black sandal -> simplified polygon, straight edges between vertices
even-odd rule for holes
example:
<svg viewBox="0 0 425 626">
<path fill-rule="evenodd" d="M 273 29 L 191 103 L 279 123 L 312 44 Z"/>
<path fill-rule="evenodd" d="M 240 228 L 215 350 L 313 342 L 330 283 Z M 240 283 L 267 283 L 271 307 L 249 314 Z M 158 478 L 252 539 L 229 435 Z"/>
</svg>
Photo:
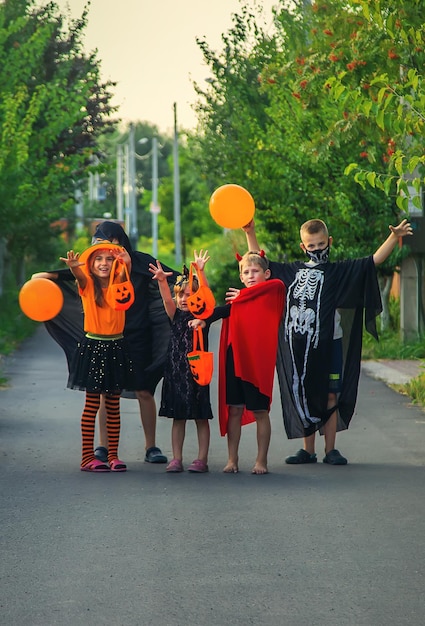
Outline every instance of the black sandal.
<svg viewBox="0 0 425 626">
<path fill-rule="evenodd" d="M 308 464 L 317 462 L 317 458 L 316 454 L 309 454 L 305 449 L 300 449 L 296 454 L 288 457 L 284 460 L 288 464 Z"/>
</svg>

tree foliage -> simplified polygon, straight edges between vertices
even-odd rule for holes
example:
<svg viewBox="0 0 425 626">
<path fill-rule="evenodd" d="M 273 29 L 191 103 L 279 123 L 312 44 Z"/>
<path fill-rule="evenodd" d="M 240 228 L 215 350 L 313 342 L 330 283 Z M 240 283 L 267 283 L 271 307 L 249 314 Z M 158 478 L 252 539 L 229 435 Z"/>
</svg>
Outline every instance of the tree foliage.
<svg viewBox="0 0 425 626">
<path fill-rule="evenodd" d="M 425 118 L 425 86 L 423 80 L 425 57 L 425 20 L 422 1 L 418 0 L 403 1 L 399 0 L 369 2 L 362 0 L 354 0 L 344 3 L 347 19 L 341 22 L 333 21 L 328 27 L 331 33 L 328 37 L 328 50 L 331 43 L 333 50 L 327 57 L 332 63 L 324 84 L 340 113 L 344 112 L 348 118 L 366 121 L 382 138 L 381 146 L 365 145 L 365 149 L 360 156 L 366 159 L 367 168 L 360 159 L 348 164 L 346 173 L 354 175 L 356 181 L 363 186 L 367 184 L 382 191 L 387 195 L 395 194 L 398 209 L 407 212 L 410 201 L 418 209 L 422 209 L 420 189 L 423 182 L 425 157 L 423 153 L 422 141 Z M 333 10 L 335 2 L 317 2 L 315 6 L 323 26 Z M 320 36 L 324 53 L 323 35 Z M 340 115 L 339 124 L 344 123 Z"/>
<path fill-rule="evenodd" d="M 332 0 L 315 4 L 282 2 L 275 7 L 275 28 L 273 32 L 260 28 L 256 17 L 246 7 L 234 19 L 234 26 L 223 38 L 223 51 L 212 51 L 204 41 L 198 42 L 213 76 L 207 89 L 198 87 L 202 155 L 204 167 L 212 187 L 229 181 L 248 187 L 257 202 L 256 220 L 260 226 L 261 239 L 275 257 L 294 258 L 299 255 L 299 227 L 303 221 L 315 217 L 325 219 L 334 238 L 333 258 L 369 255 L 388 233 L 388 224 L 398 219 L 395 197 L 383 195 L 376 186 L 360 186 L 344 172 L 355 154 L 386 152 L 389 140 L 372 119 L 361 119 L 342 110 L 339 102 L 331 96 L 325 82 L 340 52 L 333 39 L 336 27 L 351 32 L 350 20 L 365 19 L 350 11 L 350 2 Z M 341 37 L 350 53 L 353 39 L 341 31 Z M 360 57 L 353 69 L 363 68 Z M 370 52 L 371 58 L 377 55 L 374 47 Z M 362 54 L 369 53 L 362 45 Z"/>
<path fill-rule="evenodd" d="M 82 36 L 86 26 L 89 3 L 80 18 L 67 25 L 54 2 L 39 7 L 33 0 L 6 0 L 0 6 L 0 58 L 3 69 L 0 78 L 0 231 L 7 244 L 8 253 L 13 260 L 32 254 L 42 254 L 51 233 L 50 224 L 61 217 L 70 217 L 74 202 L 75 187 L 93 165 L 93 157 L 97 152 L 97 139 L 101 134 L 110 130 L 114 123 L 111 117 L 115 109 L 110 105 L 112 82 L 101 82 L 99 62 L 95 53 L 85 55 L 82 45 Z"/>
</svg>

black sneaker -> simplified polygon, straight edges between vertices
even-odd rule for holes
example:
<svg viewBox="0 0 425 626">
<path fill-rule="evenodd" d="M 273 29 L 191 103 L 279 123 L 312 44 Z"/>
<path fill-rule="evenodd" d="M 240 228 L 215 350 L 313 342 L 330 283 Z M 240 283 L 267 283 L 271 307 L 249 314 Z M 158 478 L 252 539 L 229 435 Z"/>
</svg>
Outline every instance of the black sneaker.
<svg viewBox="0 0 425 626">
<path fill-rule="evenodd" d="M 334 449 L 327 453 L 323 459 L 323 463 L 325 463 L 333 465 L 345 465 L 349 462 L 348 461 L 345 457 L 343 457 L 337 449 Z"/>
<path fill-rule="evenodd" d="M 316 454 L 309 454 L 305 449 L 300 449 L 295 455 L 289 456 L 285 459 L 285 463 L 290 464 L 304 464 L 315 463 L 317 462 L 317 458 Z"/>
</svg>

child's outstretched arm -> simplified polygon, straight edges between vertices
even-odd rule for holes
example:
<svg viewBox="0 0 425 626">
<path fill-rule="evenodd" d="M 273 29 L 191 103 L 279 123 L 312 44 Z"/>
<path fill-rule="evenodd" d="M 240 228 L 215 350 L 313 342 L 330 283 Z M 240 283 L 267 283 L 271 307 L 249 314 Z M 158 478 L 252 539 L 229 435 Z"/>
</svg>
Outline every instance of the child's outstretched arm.
<svg viewBox="0 0 425 626">
<path fill-rule="evenodd" d="M 239 295 L 240 293 L 240 289 L 231 287 L 229 287 L 227 293 L 226 291 L 225 301 L 227 302 L 231 302 L 236 299 Z"/>
<path fill-rule="evenodd" d="M 79 288 L 83 290 L 86 286 L 87 282 L 87 278 L 85 274 L 81 268 L 84 264 L 79 261 L 79 253 L 74 253 L 74 250 L 69 250 L 66 257 L 60 257 L 61 261 L 65 262 L 78 282 Z"/>
<path fill-rule="evenodd" d="M 374 254 L 373 258 L 375 265 L 379 265 L 385 261 L 394 249 L 400 237 L 408 236 L 414 234 L 410 223 L 405 218 L 397 227 L 390 225 L 389 226 L 391 233 L 385 241 Z"/>
<path fill-rule="evenodd" d="M 174 317 L 176 309 L 176 304 L 172 296 L 169 285 L 167 280 L 167 276 L 172 276 L 174 272 L 165 272 L 163 269 L 159 260 L 157 260 L 155 265 L 151 263 L 149 265 L 149 270 L 152 274 L 152 278 L 158 281 L 158 284 L 161 296 L 163 300 L 164 307 L 168 317 L 172 320 Z"/>
<path fill-rule="evenodd" d="M 208 255 L 208 250 L 203 251 L 201 248 L 199 255 L 195 249 L 194 252 L 194 261 L 196 265 L 198 271 L 202 276 L 204 284 L 208 286 L 208 281 L 205 274 L 205 268 L 204 270 L 206 264 L 210 258 Z"/>
<path fill-rule="evenodd" d="M 261 249 L 257 239 L 254 220 L 252 219 L 249 223 L 242 228 L 246 235 L 248 251 L 258 251 Z"/>
</svg>

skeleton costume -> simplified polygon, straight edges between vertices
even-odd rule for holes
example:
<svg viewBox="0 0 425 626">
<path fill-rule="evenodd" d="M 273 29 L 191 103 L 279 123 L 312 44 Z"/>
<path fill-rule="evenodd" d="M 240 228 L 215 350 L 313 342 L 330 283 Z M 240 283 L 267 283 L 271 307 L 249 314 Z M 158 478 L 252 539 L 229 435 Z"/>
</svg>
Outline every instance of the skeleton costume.
<svg viewBox="0 0 425 626">
<path fill-rule="evenodd" d="M 271 276 L 283 281 L 287 288 L 287 294 L 284 326 L 280 331 L 277 367 L 285 429 L 289 439 L 306 437 L 321 429 L 337 407 L 338 411 L 337 431 L 347 429 L 355 408 L 360 370 L 362 339 L 363 317 L 367 331 L 377 338 L 376 317 L 382 310 L 380 295 L 373 257 L 333 263 L 327 262 L 328 248 L 320 258 L 310 253 L 310 262 L 279 263 L 270 261 Z M 341 316 L 341 326 L 343 330 L 343 365 L 341 390 L 337 397 L 337 406 L 327 409 L 333 343 L 335 336 L 336 314 Z"/>
</svg>

